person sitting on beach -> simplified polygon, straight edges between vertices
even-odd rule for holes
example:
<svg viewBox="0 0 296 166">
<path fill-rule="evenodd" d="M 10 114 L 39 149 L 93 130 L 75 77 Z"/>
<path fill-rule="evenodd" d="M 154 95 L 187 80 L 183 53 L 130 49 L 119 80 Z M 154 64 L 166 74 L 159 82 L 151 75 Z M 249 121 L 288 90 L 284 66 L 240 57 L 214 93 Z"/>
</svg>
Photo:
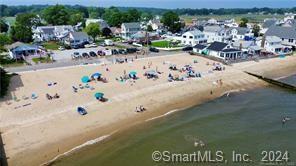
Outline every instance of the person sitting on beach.
<svg viewBox="0 0 296 166">
<path fill-rule="evenodd" d="M 142 112 L 146 110 L 141 104 L 140 106 L 140 111 L 142 111 Z"/>
<path fill-rule="evenodd" d="M 60 96 L 56 93 L 53 98 L 54 98 L 58 99 Z"/>
<path fill-rule="evenodd" d="M 51 100 L 52 99 L 52 95 L 51 97 L 47 92 L 46 96 L 48 100 Z"/>
<path fill-rule="evenodd" d="M 141 112 L 138 108 L 137 106 L 135 110 L 137 112 Z"/>
</svg>

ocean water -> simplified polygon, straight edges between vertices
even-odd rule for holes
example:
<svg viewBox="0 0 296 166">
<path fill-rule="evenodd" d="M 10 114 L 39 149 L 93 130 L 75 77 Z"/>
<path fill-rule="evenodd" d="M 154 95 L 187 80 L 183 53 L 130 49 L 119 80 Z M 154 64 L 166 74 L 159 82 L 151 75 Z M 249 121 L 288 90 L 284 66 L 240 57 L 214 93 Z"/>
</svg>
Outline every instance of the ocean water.
<svg viewBox="0 0 296 166">
<path fill-rule="evenodd" d="M 117 134 L 102 142 L 81 149 L 75 152 L 70 155 L 56 161 L 53 165 L 66 166 L 128 166 L 139 165 L 143 166 L 158 165 L 280 165 L 273 160 L 273 157 L 285 160 L 284 153 L 288 154 L 288 162 L 284 162 L 283 165 L 296 165 L 296 93 L 287 90 L 272 86 L 266 87 L 240 93 L 234 93 L 189 109 L 171 114 L 165 117 L 147 122 L 122 133 Z M 188 154 L 200 151 L 202 154 L 211 151 L 212 155 L 215 160 L 215 154 L 218 150 L 223 153 L 223 163 L 203 162 L 188 163 L 176 162 L 175 163 L 162 161 L 158 162 L 152 160 L 152 153 L 155 151 Z M 233 150 L 237 154 L 247 154 L 252 161 L 246 162 L 233 162 L 232 157 Z M 296 75 L 283 80 L 289 83 L 296 85 Z M 288 117 L 291 119 L 283 124 L 282 121 L 283 117 Z M 261 159 L 268 159 L 267 163 L 263 163 Z M 264 156 L 264 151 L 268 152 L 268 156 Z M 200 146 L 201 141 L 205 146 Z"/>
</svg>

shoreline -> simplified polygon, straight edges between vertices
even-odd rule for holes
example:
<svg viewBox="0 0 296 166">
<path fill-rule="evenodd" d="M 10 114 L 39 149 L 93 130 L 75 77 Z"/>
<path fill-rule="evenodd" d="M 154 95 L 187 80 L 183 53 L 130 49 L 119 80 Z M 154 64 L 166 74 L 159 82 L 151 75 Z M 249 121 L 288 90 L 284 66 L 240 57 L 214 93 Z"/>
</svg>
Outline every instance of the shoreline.
<svg viewBox="0 0 296 166">
<path fill-rule="evenodd" d="M 64 122 L 63 118 L 50 121 L 38 125 L 47 127 L 48 132 L 56 134 L 56 138 L 44 140 L 44 142 L 39 142 L 33 143 L 27 142 L 30 147 L 24 151 L 21 149 L 12 156 L 8 156 L 11 165 L 39 165 L 53 159 L 57 156 L 67 152 L 68 151 L 87 142 L 109 134 L 114 131 L 122 132 L 138 123 L 145 122 L 145 120 L 159 116 L 163 117 L 171 111 L 176 110 L 183 110 L 189 107 L 195 106 L 222 96 L 230 92 L 239 90 L 247 90 L 268 85 L 268 84 L 244 73 L 234 67 L 227 67 L 230 72 L 218 73 L 213 75 L 209 75 L 201 79 L 190 80 L 183 82 L 166 83 L 153 86 L 148 88 L 140 89 L 134 92 L 128 97 L 123 99 L 118 96 L 114 96 L 110 102 L 103 105 L 92 107 L 92 110 L 103 109 L 110 112 L 115 111 L 115 113 L 110 113 L 106 114 L 98 112 L 91 112 L 93 116 L 72 118 L 74 127 Z M 133 101 L 148 106 L 148 111 L 140 114 L 131 113 L 134 107 Z M 210 83 L 219 78 L 223 78 L 223 87 L 217 87 Z M 15 136 L 20 128 L 17 128 L 6 135 L 6 140 Z M 30 131 L 37 129 L 35 125 L 22 128 L 22 132 Z M 105 121 L 98 121 L 94 116 L 99 117 L 104 115 L 111 120 Z M 45 137 L 42 132 L 35 131 L 35 134 Z M 55 121 L 61 129 L 55 128 Z M 63 133 L 62 129 L 68 129 L 67 133 Z M 269 73 L 274 73 L 278 70 L 276 68 Z M 19 142 L 13 142 L 17 148 Z M 209 93 L 212 89 L 214 93 L 211 96 Z M 175 97 L 169 94 L 177 94 Z M 296 66 L 293 62 L 292 67 Z M 197 57 L 191 57 L 193 60 Z M 291 64 L 286 66 L 290 68 Z M 126 96 L 122 92 L 121 95 Z M 11 155 L 13 151 L 9 151 Z M 29 158 L 26 156 L 34 156 Z M 157 57 L 156 60 L 161 59 Z M 296 60 L 295 57 L 291 59 Z"/>
<path fill-rule="evenodd" d="M 213 100 L 215 100 L 224 96 L 227 94 L 235 93 L 239 93 L 244 91 L 248 91 L 245 89 L 235 89 L 227 91 L 226 91 L 216 98 L 206 101 L 202 102 L 199 104 L 197 104 L 178 109 L 174 109 L 158 116 L 152 117 L 142 121 L 136 122 L 138 123 L 133 123 L 131 126 L 123 128 L 119 130 L 114 131 L 106 135 L 100 136 L 94 139 L 88 141 L 71 149 L 72 150 L 67 151 L 64 153 L 59 155 L 45 163 L 39 165 L 44 166 L 51 165 L 69 155 L 71 155 L 71 154 L 89 146 L 94 146 L 104 141 L 108 141 L 105 139 L 112 139 L 112 136 L 116 134 L 121 134 L 125 131 L 130 129 L 136 127 L 137 124 L 143 125 L 150 122 L 156 120 L 167 117 L 168 116 L 178 112 L 184 111 L 189 108 L 197 106 Z M 253 89 L 260 88 L 262 87 L 257 87 Z"/>
</svg>

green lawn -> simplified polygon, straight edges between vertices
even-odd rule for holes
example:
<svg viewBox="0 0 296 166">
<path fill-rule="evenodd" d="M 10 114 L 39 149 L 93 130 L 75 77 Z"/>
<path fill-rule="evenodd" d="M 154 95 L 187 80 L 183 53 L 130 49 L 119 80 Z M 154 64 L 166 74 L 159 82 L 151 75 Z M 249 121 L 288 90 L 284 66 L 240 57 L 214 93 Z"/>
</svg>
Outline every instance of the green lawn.
<svg viewBox="0 0 296 166">
<path fill-rule="evenodd" d="M 53 61 L 48 57 L 38 57 L 36 58 L 32 58 L 32 61 L 35 63 L 40 63 L 38 62 L 43 63 L 48 63 Z"/>
<path fill-rule="evenodd" d="M 16 18 L 17 17 L 4 17 L 4 20 L 10 24 L 10 25 L 14 25 Z"/>
<path fill-rule="evenodd" d="M 51 41 L 49 42 L 47 42 L 43 43 L 44 48 L 50 50 L 58 50 L 59 46 L 57 42 Z"/>
<path fill-rule="evenodd" d="M 153 42 L 152 41 L 151 46 L 155 47 L 164 48 L 168 48 L 168 47 L 172 48 L 179 47 L 178 45 L 174 45 L 172 42 L 165 40 L 161 40 L 163 41 L 159 41 Z"/>
</svg>

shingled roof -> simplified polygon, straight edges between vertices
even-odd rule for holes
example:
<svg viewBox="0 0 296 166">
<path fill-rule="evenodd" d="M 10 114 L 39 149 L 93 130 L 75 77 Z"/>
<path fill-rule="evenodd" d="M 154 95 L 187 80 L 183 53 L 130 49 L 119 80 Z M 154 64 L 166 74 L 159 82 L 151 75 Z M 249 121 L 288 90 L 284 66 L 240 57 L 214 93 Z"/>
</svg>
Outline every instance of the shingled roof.
<svg viewBox="0 0 296 166">
<path fill-rule="evenodd" d="M 216 41 L 212 43 L 207 49 L 209 50 L 218 51 L 222 51 L 228 44 L 227 43 L 219 42 Z"/>
<path fill-rule="evenodd" d="M 276 36 L 280 38 L 292 39 L 296 39 L 296 28 L 295 26 L 289 27 L 276 26 L 272 26 L 266 31 L 265 35 L 268 36 Z"/>
</svg>

